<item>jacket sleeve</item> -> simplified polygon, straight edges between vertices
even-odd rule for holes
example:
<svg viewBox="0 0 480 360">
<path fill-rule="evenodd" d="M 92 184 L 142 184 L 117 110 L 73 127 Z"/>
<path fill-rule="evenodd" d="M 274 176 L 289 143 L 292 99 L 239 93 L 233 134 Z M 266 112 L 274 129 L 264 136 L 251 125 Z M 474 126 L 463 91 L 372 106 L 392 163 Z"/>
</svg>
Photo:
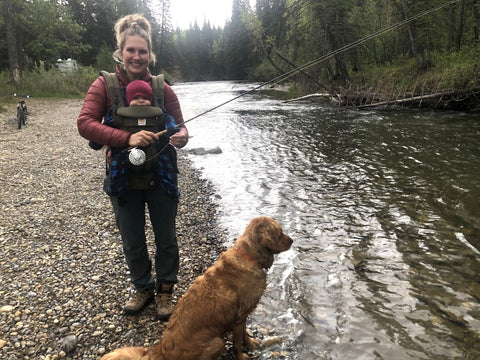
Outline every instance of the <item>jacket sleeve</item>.
<svg viewBox="0 0 480 360">
<path fill-rule="evenodd" d="M 99 77 L 93 82 L 88 91 L 84 100 L 83 106 L 77 119 L 77 125 L 79 134 L 87 140 L 91 140 L 99 144 L 106 145 L 110 147 L 127 147 L 130 134 L 128 131 L 118 129 L 102 124 L 102 120 L 107 113 L 110 106 L 110 101 L 106 84 L 103 77 Z"/>
<path fill-rule="evenodd" d="M 184 122 L 183 117 L 179 101 L 176 95 L 173 90 L 169 85 L 165 83 L 164 94 L 164 105 L 169 114 L 173 116 L 177 124 Z M 179 127 L 186 132 L 187 128 L 183 124 Z M 188 136 L 188 133 L 185 134 Z"/>
</svg>

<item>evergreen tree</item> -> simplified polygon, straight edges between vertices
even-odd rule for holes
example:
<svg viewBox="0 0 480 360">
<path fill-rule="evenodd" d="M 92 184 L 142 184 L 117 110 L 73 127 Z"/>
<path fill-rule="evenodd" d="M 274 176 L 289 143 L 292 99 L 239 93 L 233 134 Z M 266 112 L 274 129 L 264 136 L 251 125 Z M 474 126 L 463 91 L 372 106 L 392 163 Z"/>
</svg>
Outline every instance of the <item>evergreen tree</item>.
<svg viewBox="0 0 480 360">
<path fill-rule="evenodd" d="M 152 27 L 154 47 L 157 57 L 157 63 L 154 68 L 154 72 L 157 73 L 171 69 L 173 65 L 173 31 L 171 23 L 170 6 L 170 0 L 159 0 L 157 1 L 151 1 L 150 8 L 154 19 Z"/>
<path fill-rule="evenodd" d="M 9 68 L 11 82 L 17 85 L 21 82 L 21 61 L 22 57 L 20 40 L 16 30 L 18 22 L 18 18 L 14 15 L 17 11 L 14 6 L 15 4 L 10 0 L 3 0 L 2 9 L 2 21 L 4 29 L 6 42 L 1 48 L 6 55 L 1 57 L 8 60 L 7 64 Z"/>
<path fill-rule="evenodd" d="M 96 65 L 96 61 L 98 53 L 101 49 L 109 48 L 113 54 L 116 45 L 113 33 L 113 29 L 115 22 L 118 18 L 118 12 L 116 6 L 116 1 L 98 0 L 68 0 L 68 5 L 71 9 L 74 21 L 84 29 L 83 38 L 86 43 L 89 44 L 89 49 L 79 54 L 77 60 L 83 65 Z"/>
<path fill-rule="evenodd" d="M 251 61 L 251 55 L 253 51 L 253 40 L 242 18 L 249 8 L 249 4 L 248 0 L 233 0 L 232 15 L 231 22 L 226 25 L 225 32 L 225 51 L 227 75 L 230 79 L 247 79 L 248 70 L 253 64 Z"/>
</svg>

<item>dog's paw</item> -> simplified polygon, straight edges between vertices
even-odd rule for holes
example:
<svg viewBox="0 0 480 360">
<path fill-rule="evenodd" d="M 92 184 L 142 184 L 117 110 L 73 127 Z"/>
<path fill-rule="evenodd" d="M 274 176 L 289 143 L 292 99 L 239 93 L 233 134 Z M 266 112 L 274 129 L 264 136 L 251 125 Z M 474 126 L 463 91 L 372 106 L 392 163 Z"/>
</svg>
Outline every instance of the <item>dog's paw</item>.
<svg viewBox="0 0 480 360">
<path fill-rule="evenodd" d="M 235 360 L 250 360 L 250 358 L 247 354 L 243 353 L 240 353 L 235 355 Z"/>
<path fill-rule="evenodd" d="M 147 354 L 148 350 L 147 348 L 137 347 L 127 347 L 125 348 L 117 349 L 112 352 L 105 355 L 100 359 L 102 360 L 132 360 L 141 359 Z"/>
<path fill-rule="evenodd" d="M 244 337 L 244 343 L 246 347 L 248 350 L 252 350 L 260 346 L 260 342 L 253 337 L 252 337 L 248 335 Z"/>
</svg>

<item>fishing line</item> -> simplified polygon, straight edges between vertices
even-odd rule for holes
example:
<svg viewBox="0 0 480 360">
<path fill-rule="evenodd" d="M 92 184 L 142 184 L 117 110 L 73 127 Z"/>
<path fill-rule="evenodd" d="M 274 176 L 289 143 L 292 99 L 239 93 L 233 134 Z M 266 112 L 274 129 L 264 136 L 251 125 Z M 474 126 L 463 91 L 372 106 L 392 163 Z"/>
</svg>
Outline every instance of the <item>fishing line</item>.
<svg viewBox="0 0 480 360">
<path fill-rule="evenodd" d="M 303 70 L 329 59 L 335 56 L 358 46 L 376 37 L 405 25 L 411 22 L 437 11 L 449 6 L 459 1 L 460 0 L 452 0 L 441 5 L 429 9 L 396 23 L 375 32 L 340 48 L 295 68 L 259 85 L 232 98 L 222 103 L 202 112 L 187 120 L 178 123 L 175 127 L 177 128 L 187 123 L 207 114 L 240 98 L 256 91 L 265 86 L 279 82 L 284 80 Z M 164 147 L 161 151 L 154 155 L 149 160 L 153 159 L 161 153 L 166 148 Z M 137 165 L 144 164 L 145 160 L 141 163 Z"/>
</svg>

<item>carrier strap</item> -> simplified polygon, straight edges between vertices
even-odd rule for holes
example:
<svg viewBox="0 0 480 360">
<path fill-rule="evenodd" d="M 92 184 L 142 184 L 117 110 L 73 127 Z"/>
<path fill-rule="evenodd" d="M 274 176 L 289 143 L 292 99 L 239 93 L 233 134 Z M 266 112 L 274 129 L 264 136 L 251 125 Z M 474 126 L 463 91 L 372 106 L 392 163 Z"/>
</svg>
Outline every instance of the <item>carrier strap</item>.
<svg viewBox="0 0 480 360">
<path fill-rule="evenodd" d="M 120 85 L 117 77 L 114 73 L 110 73 L 102 70 L 101 74 L 105 79 L 110 96 L 113 113 L 116 114 L 118 108 L 124 106 Z"/>
<path fill-rule="evenodd" d="M 153 102 L 152 106 L 159 107 L 164 110 L 164 75 L 162 74 L 158 74 L 160 75 L 154 76 L 152 78 Z"/>
</svg>

